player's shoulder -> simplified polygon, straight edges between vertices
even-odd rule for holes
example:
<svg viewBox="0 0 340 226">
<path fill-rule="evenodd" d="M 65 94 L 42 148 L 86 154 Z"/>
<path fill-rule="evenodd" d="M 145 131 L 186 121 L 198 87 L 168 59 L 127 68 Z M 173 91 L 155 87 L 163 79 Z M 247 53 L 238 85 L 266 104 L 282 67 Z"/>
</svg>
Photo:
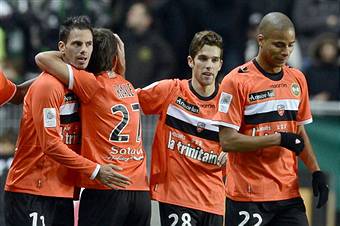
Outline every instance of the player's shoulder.
<svg viewBox="0 0 340 226">
<path fill-rule="evenodd" d="M 256 70 L 254 70 L 254 65 L 252 61 L 250 61 L 248 62 L 243 64 L 236 67 L 229 72 L 223 79 L 221 83 L 222 84 L 226 83 L 227 82 L 238 83 L 242 83 L 248 80 L 250 76 L 252 76 L 255 72 L 256 74 Z"/>
<path fill-rule="evenodd" d="M 62 90 L 64 89 L 64 85 L 56 78 L 50 74 L 46 72 L 42 72 L 35 81 L 32 86 L 36 89 L 45 90 L 43 91 L 50 90 L 60 89 Z"/>
<path fill-rule="evenodd" d="M 168 90 L 169 90 L 176 86 L 180 86 L 182 82 L 181 80 L 177 79 L 166 79 L 162 80 L 156 81 L 142 88 L 142 90 L 147 90 L 153 88 L 161 89 L 165 91 Z"/>
<path fill-rule="evenodd" d="M 254 73 L 255 72 L 254 67 L 254 63 L 251 61 L 250 61 L 236 67 L 230 71 L 227 75 L 228 77 L 230 74 L 230 77 L 244 78 Z"/>
<path fill-rule="evenodd" d="M 302 72 L 298 69 L 288 65 L 287 65 L 285 66 L 284 66 L 283 70 L 289 73 L 290 74 L 291 74 L 297 77 L 305 77 L 303 73 L 304 72 Z"/>
</svg>

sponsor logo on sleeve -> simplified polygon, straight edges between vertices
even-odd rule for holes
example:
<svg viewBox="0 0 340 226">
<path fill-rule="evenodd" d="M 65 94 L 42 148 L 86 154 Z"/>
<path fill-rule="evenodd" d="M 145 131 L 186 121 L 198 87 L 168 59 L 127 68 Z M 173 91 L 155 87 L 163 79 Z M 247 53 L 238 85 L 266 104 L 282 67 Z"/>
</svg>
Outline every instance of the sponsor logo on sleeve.
<svg viewBox="0 0 340 226">
<path fill-rule="evenodd" d="M 54 108 L 44 108 L 43 111 L 43 115 L 44 127 L 47 128 L 51 128 L 56 127 L 57 122 L 56 119 L 56 109 Z"/>
<path fill-rule="evenodd" d="M 228 93 L 222 92 L 219 100 L 219 112 L 226 113 L 228 112 L 229 108 L 230 105 L 233 97 L 232 95 Z"/>
</svg>

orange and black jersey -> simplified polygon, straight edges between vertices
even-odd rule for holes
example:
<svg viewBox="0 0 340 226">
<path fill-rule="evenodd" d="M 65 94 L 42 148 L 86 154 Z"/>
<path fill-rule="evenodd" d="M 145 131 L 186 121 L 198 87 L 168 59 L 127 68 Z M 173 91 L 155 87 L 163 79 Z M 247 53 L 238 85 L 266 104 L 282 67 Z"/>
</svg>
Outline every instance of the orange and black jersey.
<svg viewBox="0 0 340 226">
<path fill-rule="evenodd" d="M 231 71 L 223 80 L 221 86 L 222 91 L 219 100 L 219 113 L 217 119 L 220 125 L 238 130 L 240 133 L 251 136 L 262 136 L 279 132 L 291 132 L 296 133 L 299 125 L 311 123 L 312 119 L 308 96 L 308 89 L 304 75 L 296 69 L 287 66 L 283 67 L 281 72 L 276 74 L 268 74 L 253 60 Z M 228 154 L 226 191 L 229 198 L 238 201 L 267 201 L 288 199 L 300 196 L 298 188 L 297 165 L 297 158 L 294 153 L 282 147 L 274 146 L 257 150 L 253 152 L 241 153 L 232 152 Z"/>
<path fill-rule="evenodd" d="M 0 106 L 4 105 L 5 104 L 11 100 L 15 94 L 16 90 L 16 85 L 6 78 L 2 71 L 0 69 Z"/>
<path fill-rule="evenodd" d="M 84 174 L 88 177 L 93 176 L 93 173 L 97 167 L 96 163 L 84 158 L 77 154 L 80 150 L 80 135 L 81 131 L 79 113 L 79 105 L 77 97 L 60 83 L 57 79 L 46 73 L 42 73 L 30 87 L 24 100 L 22 117 L 20 125 L 19 136 L 17 141 L 14 159 L 9 171 L 5 187 L 5 191 L 17 192 L 44 196 L 72 198 L 74 194 L 74 187 L 76 179 L 76 171 Z"/>
<path fill-rule="evenodd" d="M 146 168 L 146 154 L 143 147 L 141 136 L 140 116 L 141 117 L 138 98 L 137 94 L 132 84 L 119 75 L 105 72 L 95 77 L 94 75 L 85 71 L 69 67 L 71 89 L 79 96 L 81 103 L 82 137 L 81 153 L 84 157 L 101 164 L 105 164 L 112 163 L 124 169 L 118 173 L 128 176 L 132 182 L 125 190 L 149 190 Z M 94 180 L 90 180 L 86 175 L 81 175 L 80 186 L 82 187 L 96 189 L 111 189 Z M 87 94 L 89 88 L 91 92 Z"/>
<path fill-rule="evenodd" d="M 219 90 L 217 85 L 214 95 L 207 97 L 203 97 L 196 93 L 191 84 L 191 80 L 163 80 L 152 84 L 138 91 L 138 95 L 142 110 L 146 114 L 155 114 L 159 115 L 152 151 L 152 156 L 150 186 L 152 198 L 161 202 L 182 206 L 221 215 L 224 215 L 224 184 L 222 178 L 222 171 L 221 167 L 217 166 L 217 158 L 221 151 L 218 138 L 218 127 L 214 126 L 212 119 L 217 112 Z"/>
</svg>

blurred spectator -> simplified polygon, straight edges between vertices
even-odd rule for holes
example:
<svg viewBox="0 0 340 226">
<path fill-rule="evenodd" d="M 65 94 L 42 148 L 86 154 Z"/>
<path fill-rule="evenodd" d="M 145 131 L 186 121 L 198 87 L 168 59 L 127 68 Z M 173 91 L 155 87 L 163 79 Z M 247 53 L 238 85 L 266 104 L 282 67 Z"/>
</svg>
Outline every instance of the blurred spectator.
<svg viewBox="0 0 340 226">
<path fill-rule="evenodd" d="M 222 36 L 224 45 L 223 61 L 223 66 L 221 70 L 223 76 L 229 72 L 230 70 L 244 62 L 244 56 L 243 54 L 245 50 L 246 34 L 248 19 L 246 12 L 246 1 L 242 0 L 231 0 L 227 1 L 223 0 L 205 0 L 200 9 L 193 12 L 196 16 L 196 20 L 200 22 L 200 30 L 206 29 L 215 31 Z M 193 4 L 197 4 L 195 0 L 191 0 Z M 220 76 L 219 80 L 221 80 Z"/>
<path fill-rule="evenodd" d="M 143 87 L 155 81 L 167 78 L 173 74 L 175 61 L 172 50 L 165 40 L 158 34 L 158 31 L 152 28 L 153 19 L 150 11 L 146 4 L 141 2 L 139 3 L 134 3 L 127 12 L 126 29 L 122 32 L 121 37 L 125 44 L 126 64 L 126 78 L 136 87 Z"/>
<path fill-rule="evenodd" d="M 258 25 L 261 19 L 262 19 L 261 14 L 257 13 L 253 14 L 249 17 L 249 24 L 247 33 L 247 37 L 248 39 L 246 43 L 246 48 L 244 54 L 245 61 L 249 61 L 254 58 L 257 55 L 258 51 L 258 44 L 256 38 Z M 300 69 L 302 69 L 303 61 L 302 55 L 299 43 L 296 39 L 296 41 L 294 45 L 294 49 L 290 56 L 288 61 L 288 65 Z"/>
<path fill-rule="evenodd" d="M 340 100 L 340 85 L 339 56 L 339 48 L 337 42 L 338 42 L 336 34 L 330 33 L 323 33 L 315 39 L 310 48 L 310 52 L 312 60 L 311 66 L 306 67 L 305 72 L 309 86 L 309 94 L 311 99 L 324 101 L 331 100 Z"/>
<path fill-rule="evenodd" d="M 295 0 L 293 14 L 293 20 L 296 25 L 296 29 L 298 37 L 301 42 L 301 48 L 305 57 L 308 53 L 307 49 L 313 39 L 319 34 L 325 32 L 331 32 L 338 33 L 340 30 L 340 5 L 339 0 Z"/>
</svg>

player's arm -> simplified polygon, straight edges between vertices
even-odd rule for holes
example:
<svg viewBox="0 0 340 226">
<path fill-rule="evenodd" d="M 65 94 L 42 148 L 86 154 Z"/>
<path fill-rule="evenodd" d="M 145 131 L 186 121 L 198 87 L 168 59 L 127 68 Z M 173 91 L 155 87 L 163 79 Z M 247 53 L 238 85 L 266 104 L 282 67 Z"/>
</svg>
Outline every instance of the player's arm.
<svg viewBox="0 0 340 226">
<path fill-rule="evenodd" d="M 125 49 L 124 44 L 120 37 L 116 34 L 114 34 L 114 35 L 117 40 L 117 54 L 115 58 L 114 58 L 115 60 L 113 68 L 113 71 L 121 75 L 125 78 L 126 65 L 125 56 Z"/>
<path fill-rule="evenodd" d="M 318 163 L 314 152 L 311 144 L 307 133 L 303 125 L 299 125 L 301 126 L 298 126 L 298 134 L 304 139 L 305 145 L 304 151 L 301 153 L 300 157 L 310 172 L 314 172 L 320 170 L 319 164 Z"/>
<path fill-rule="evenodd" d="M 40 144 L 44 153 L 49 157 L 68 168 L 87 175 L 91 179 L 97 179 L 102 183 L 112 188 L 116 186 L 120 187 L 124 187 L 130 184 L 130 179 L 116 172 L 120 170 L 120 168 L 112 164 L 100 165 L 78 154 L 69 148 L 61 139 L 59 131 L 61 130 L 60 125 L 59 105 L 58 100 L 63 97 L 63 88 L 50 88 L 56 85 L 56 83 L 47 83 L 39 87 L 40 92 L 36 92 L 32 98 L 33 99 L 32 106 L 33 120 Z"/>
<path fill-rule="evenodd" d="M 16 104 L 21 104 L 23 101 L 24 97 L 26 94 L 30 86 L 35 80 L 37 78 L 35 78 L 24 82 L 16 86 L 16 91 L 13 97 L 10 101 L 11 103 Z"/>
<path fill-rule="evenodd" d="M 87 72 L 84 70 L 78 70 L 71 66 L 65 63 L 62 59 L 61 53 L 58 51 L 48 51 L 46 52 L 42 52 L 36 55 L 35 60 L 40 69 L 46 71 L 50 74 L 55 77 L 68 87 L 68 89 L 72 90 L 80 99 L 82 103 L 88 103 L 95 94 L 99 88 L 99 84 L 98 84 L 94 74 Z"/>
<path fill-rule="evenodd" d="M 37 65 L 41 70 L 46 71 L 54 76 L 67 86 L 69 85 L 69 80 L 70 80 L 69 76 L 69 72 L 68 68 L 66 64 L 62 59 L 62 54 L 58 51 L 45 51 L 47 52 L 42 52 L 38 53 L 35 57 L 35 61 Z"/>
<path fill-rule="evenodd" d="M 224 152 L 245 152 L 254 151 L 258 149 L 274 146 L 282 146 L 298 154 L 303 150 L 303 139 L 295 133 L 278 133 L 265 136 L 255 136 L 245 135 L 238 132 L 242 124 L 245 104 L 247 97 L 247 92 L 243 90 L 243 84 L 239 80 L 240 77 L 236 74 L 236 76 L 232 73 L 224 78 L 221 85 L 222 87 L 222 92 L 219 99 L 218 113 L 216 115 L 216 124 L 220 126 L 219 135 L 220 143 Z"/>
<path fill-rule="evenodd" d="M 318 205 L 317 203 L 317 208 L 319 208 L 326 204 L 328 200 L 328 196 L 329 190 L 327 183 L 326 176 L 320 169 L 318 162 L 313 149 L 307 133 L 303 125 L 298 126 L 298 134 L 303 138 L 305 142 L 305 146 L 304 150 L 301 154 L 300 157 L 302 161 L 303 161 L 305 165 L 312 174 L 312 183 L 314 196 L 319 196 Z"/>
<path fill-rule="evenodd" d="M 244 135 L 235 130 L 237 129 L 220 126 L 219 135 L 220 143 L 224 152 L 245 152 L 254 151 L 258 149 L 272 146 L 276 146 L 280 145 L 281 139 L 281 135 L 279 134 L 275 134 L 264 136 L 252 136 Z"/>
<path fill-rule="evenodd" d="M 168 100 L 173 92 L 175 86 L 179 84 L 177 80 L 162 80 L 153 83 L 141 89 L 136 89 L 138 96 L 139 102 L 144 114 L 160 114 L 164 110 L 164 106 L 163 106 Z"/>
</svg>

